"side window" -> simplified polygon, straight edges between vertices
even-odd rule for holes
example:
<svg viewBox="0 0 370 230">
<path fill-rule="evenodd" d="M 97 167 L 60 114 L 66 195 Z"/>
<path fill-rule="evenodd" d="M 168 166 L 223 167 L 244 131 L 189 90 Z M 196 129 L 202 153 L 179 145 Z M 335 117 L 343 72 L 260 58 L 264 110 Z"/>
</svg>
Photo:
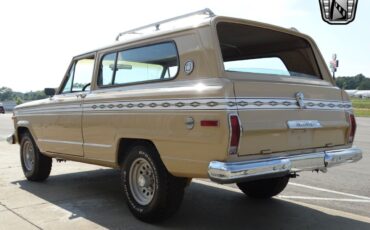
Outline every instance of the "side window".
<svg viewBox="0 0 370 230">
<path fill-rule="evenodd" d="M 100 68 L 99 79 L 100 80 L 99 85 L 107 85 L 112 84 L 114 75 L 115 64 L 116 58 L 116 53 L 112 53 L 112 54 L 105 55 L 102 60 Z"/>
<path fill-rule="evenodd" d="M 172 43 L 163 43 L 159 44 L 142 47 L 126 50 L 104 56 L 100 68 L 100 73 L 98 81 L 98 85 L 118 85 L 158 80 L 163 79 L 167 79 L 175 77 L 178 71 L 178 60 L 176 46 Z M 115 59 L 114 68 L 111 68 L 109 63 L 110 58 Z"/>
<path fill-rule="evenodd" d="M 64 87 L 62 91 L 62 93 L 67 93 L 71 92 L 72 87 L 73 77 L 75 67 L 75 63 L 74 63 L 71 68 L 68 74 L 68 78 L 67 82 L 66 82 Z"/>
<path fill-rule="evenodd" d="M 68 77 L 68 79 L 65 84 L 63 88 L 62 93 L 79 92 L 84 90 L 88 87 L 91 82 L 92 77 L 93 75 L 94 61 L 94 57 L 90 57 L 92 58 L 87 58 L 81 59 L 75 62 L 70 70 Z"/>
<path fill-rule="evenodd" d="M 178 66 L 176 65 L 177 66 L 172 66 L 167 69 L 167 74 L 166 72 L 165 78 L 172 78 L 174 75 L 175 77 L 178 71 Z"/>
</svg>

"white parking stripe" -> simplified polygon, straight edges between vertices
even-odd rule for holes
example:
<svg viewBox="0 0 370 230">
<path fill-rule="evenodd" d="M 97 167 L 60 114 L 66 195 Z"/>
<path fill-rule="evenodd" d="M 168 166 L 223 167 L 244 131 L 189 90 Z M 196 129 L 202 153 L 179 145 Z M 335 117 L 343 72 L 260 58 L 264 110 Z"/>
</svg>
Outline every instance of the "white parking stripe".
<svg viewBox="0 0 370 230">
<path fill-rule="evenodd" d="M 292 196 L 278 195 L 277 197 L 285 199 L 290 199 L 307 200 L 311 200 L 328 201 L 336 201 L 349 202 L 366 203 L 370 203 L 370 200 L 360 199 L 351 199 L 335 198 L 331 198 L 317 197 L 299 196 Z"/>
<path fill-rule="evenodd" d="M 289 185 L 298 186 L 298 187 L 302 187 L 314 190 L 327 192 L 340 195 L 349 196 L 361 199 L 361 201 L 364 201 L 365 203 L 370 202 L 370 197 L 355 195 L 353 194 L 340 192 L 332 190 L 315 187 L 301 184 L 289 182 Z M 199 184 L 201 184 L 213 187 L 219 188 L 230 191 L 240 193 L 242 193 L 239 189 L 223 185 L 218 184 L 211 182 L 195 179 L 193 179 L 193 181 Z M 359 200 L 357 199 L 341 199 L 339 197 L 338 200 L 348 201 L 352 200 L 355 202 Z M 323 198 L 326 199 L 336 199 L 338 198 Z M 289 196 L 292 197 L 294 196 Z"/>
<path fill-rule="evenodd" d="M 296 187 L 301 187 L 314 190 L 325 192 L 341 195 L 357 198 L 361 199 L 370 200 L 370 197 L 363 196 L 347 193 L 335 191 L 333 190 L 325 189 L 317 187 L 305 185 L 291 182 L 289 182 L 289 185 L 298 186 Z"/>
<path fill-rule="evenodd" d="M 306 203 L 304 203 L 294 200 L 276 197 L 279 199 L 293 203 L 298 205 L 317 210 L 321 211 L 321 212 L 336 216 L 341 216 L 346 218 L 350 218 L 354 220 L 362 221 L 363 222 L 370 223 L 370 218 L 358 215 L 353 213 L 349 213 L 344 211 L 337 210 L 324 207 Z M 238 193 L 242 193 L 239 189 L 227 186 L 214 183 L 206 181 L 195 179 L 191 180 L 198 184 L 206 185 L 207 186 L 221 189 Z"/>
<path fill-rule="evenodd" d="M 195 179 L 191 180 L 196 183 L 201 184 L 212 187 L 220 188 L 221 189 L 230 191 L 240 193 L 242 193 L 239 189 L 223 185 L 218 184 L 211 182 Z"/>
</svg>

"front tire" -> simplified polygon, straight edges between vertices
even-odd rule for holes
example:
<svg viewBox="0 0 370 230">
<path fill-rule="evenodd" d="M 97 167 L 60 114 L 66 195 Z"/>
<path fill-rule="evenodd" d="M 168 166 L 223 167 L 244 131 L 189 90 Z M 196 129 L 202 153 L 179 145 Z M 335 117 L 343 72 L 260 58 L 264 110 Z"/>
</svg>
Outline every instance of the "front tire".
<svg viewBox="0 0 370 230">
<path fill-rule="evenodd" d="M 175 213 L 180 206 L 184 195 L 184 191 L 187 181 L 185 178 L 179 178 L 172 175 L 168 172 L 161 160 L 157 151 L 153 145 L 143 142 L 132 147 L 124 161 L 121 172 L 121 178 L 126 201 L 130 210 L 136 218 L 146 222 L 157 222 L 166 219 Z"/>
<path fill-rule="evenodd" d="M 52 165 L 52 159 L 42 154 L 39 150 L 32 137 L 29 133 L 26 133 L 21 136 L 20 153 L 21 163 L 24 174 L 28 181 L 42 181 L 46 180 L 49 176 L 51 171 Z"/>
<path fill-rule="evenodd" d="M 288 183 L 290 178 L 289 176 L 283 176 L 285 177 L 272 178 L 260 180 L 253 181 L 249 182 L 237 183 L 237 185 L 241 191 L 247 195 L 248 197 L 256 199 L 268 199 L 279 194 L 280 193 L 284 190 Z"/>
</svg>

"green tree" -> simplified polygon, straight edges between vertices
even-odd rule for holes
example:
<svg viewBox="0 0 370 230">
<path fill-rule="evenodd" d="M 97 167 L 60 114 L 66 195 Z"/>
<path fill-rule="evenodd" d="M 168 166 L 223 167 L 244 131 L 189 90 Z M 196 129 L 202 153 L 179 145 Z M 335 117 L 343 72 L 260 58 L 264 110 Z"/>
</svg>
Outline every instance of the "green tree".
<svg viewBox="0 0 370 230">
<path fill-rule="evenodd" d="M 365 79 L 365 80 L 361 82 L 358 88 L 360 90 L 370 90 L 370 79 Z"/>
<path fill-rule="evenodd" d="M 23 100 L 21 98 L 17 97 L 15 99 L 16 104 L 19 105 L 23 103 Z"/>
<path fill-rule="evenodd" d="M 31 91 L 26 93 L 16 92 L 15 92 L 11 89 L 7 87 L 1 87 L 0 90 L 0 101 L 3 101 L 14 100 L 17 102 L 23 103 L 23 101 L 29 101 L 42 99 L 47 98 L 47 95 L 45 95 L 44 91 Z"/>
<path fill-rule="evenodd" d="M 339 88 L 346 89 L 350 89 L 354 90 L 355 89 L 359 89 L 360 84 L 370 79 L 366 78 L 363 74 L 359 74 L 353 77 L 339 77 L 336 79 L 336 83 Z"/>
<path fill-rule="evenodd" d="M 13 98 L 13 93 L 12 89 L 11 89 L 7 87 L 1 87 L 0 90 L 0 101 L 12 100 Z"/>
<path fill-rule="evenodd" d="M 29 92 L 28 92 L 23 95 L 23 99 L 29 101 L 33 100 L 37 100 L 47 98 L 47 95 L 45 95 L 44 91 L 31 91 Z"/>
</svg>

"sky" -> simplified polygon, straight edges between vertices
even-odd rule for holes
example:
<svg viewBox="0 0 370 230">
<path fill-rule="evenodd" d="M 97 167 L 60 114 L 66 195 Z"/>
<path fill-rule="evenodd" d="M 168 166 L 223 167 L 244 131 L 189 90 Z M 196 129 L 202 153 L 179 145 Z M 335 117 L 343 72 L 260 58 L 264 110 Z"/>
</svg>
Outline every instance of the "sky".
<svg viewBox="0 0 370 230">
<path fill-rule="evenodd" d="M 263 22 L 285 27 L 294 27 L 314 38 L 325 59 L 329 62 L 333 53 L 337 54 L 339 61 L 337 76 L 351 76 L 361 73 L 370 78 L 370 12 L 370 0 L 360 0 L 359 2 L 355 21 L 347 25 L 330 25 L 322 21 L 318 0 L 232 0 L 225 1 L 197 0 L 176 1 L 160 0 L 151 1 L 137 0 L 133 1 L 117 0 L 106 0 L 102 1 L 88 0 L 12 0 L 0 2 L 0 87 L 5 86 L 21 92 L 41 90 L 47 87 L 58 87 L 73 56 L 104 46 L 114 43 L 116 35 L 120 32 L 175 16 L 206 8 L 210 8 L 216 15 L 230 16 Z"/>
</svg>

